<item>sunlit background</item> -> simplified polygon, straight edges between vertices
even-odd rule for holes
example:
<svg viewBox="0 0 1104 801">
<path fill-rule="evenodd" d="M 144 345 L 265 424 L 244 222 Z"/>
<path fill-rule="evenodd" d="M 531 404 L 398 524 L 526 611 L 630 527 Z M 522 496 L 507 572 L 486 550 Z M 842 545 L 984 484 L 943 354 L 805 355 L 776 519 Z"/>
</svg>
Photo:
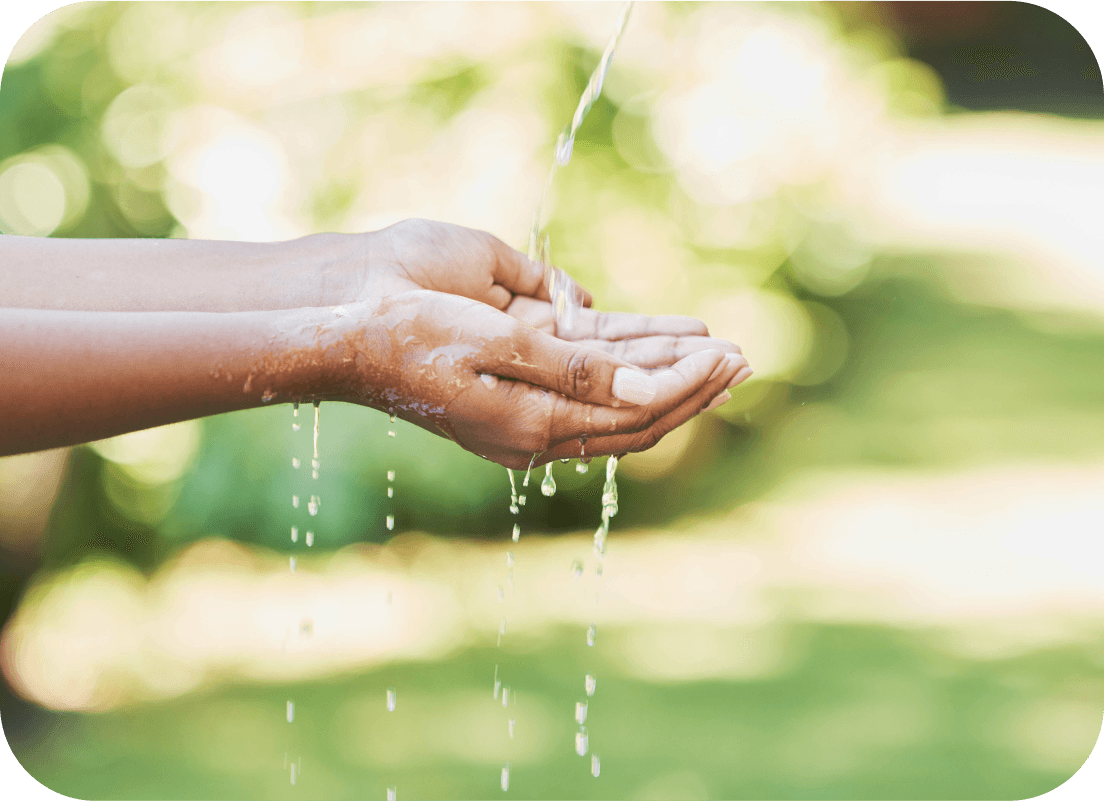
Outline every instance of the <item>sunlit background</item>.
<svg viewBox="0 0 1104 801">
<path fill-rule="evenodd" d="M 620 500 L 600 581 L 591 547 L 604 471 L 556 464 L 554 499 L 529 486 L 514 545 L 507 472 L 422 431 L 360 408 L 325 404 L 320 408 L 320 479 L 310 481 L 312 409 L 267 408 L 132 434 L 82 448 L 0 459 L 1 715 L 14 754 L 46 786 L 78 798 L 381 798 L 394 786 L 398 798 L 1026 798 L 1056 787 L 1078 769 L 1096 743 L 1104 704 L 1104 229 L 1104 92 L 1096 58 L 1063 19 L 1031 4 L 1000 3 L 638 4 L 602 91 L 547 207 L 553 258 L 610 309 L 695 315 L 742 346 L 756 372 L 729 403 L 674 432 L 652 451 L 624 459 L 618 473 Z M 613 29 L 620 4 L 86 3 L 55 10 L 22 37 L 5 69 L 0 97 L 0 232 L 32 236 L 286 239 L 317 231 L 369 231 L 415 215 L 486 229 L 522 249 L 555 142 Z M 587 700 L 588 756 L 576 755 L 575 702 Z M 317 517 L 304 514 L 308 495 L 321 497 Z"/>
</svg>

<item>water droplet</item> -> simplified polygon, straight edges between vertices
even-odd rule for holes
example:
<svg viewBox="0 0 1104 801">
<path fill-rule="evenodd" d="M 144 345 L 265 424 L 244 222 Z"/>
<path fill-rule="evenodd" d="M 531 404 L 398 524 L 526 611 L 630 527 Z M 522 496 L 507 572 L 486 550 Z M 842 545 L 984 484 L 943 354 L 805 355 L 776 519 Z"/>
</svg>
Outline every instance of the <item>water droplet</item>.
<svg viewBox="0 0 1104 801">
<path fill-rule="evenodd" d="M 494 682 L 494 689 L 493 696 L 495 700 L 499 699 L 500 692 L 501 688 L 501 681 L 497 679 Z"/>
<path fill-rule="evenodd" d="M 297 527 L 293 526 L 291 528 L 291 542 L 297 542 L 298 538 L 298 531 Z"/>
<path fill-rule="evenodd" d="M 393 687 L 388 687 L 386 691 L 386 702 L 388 711 L 394 711 L 395 709 L 397 697 L 396 689 Z"/>
<path fill-rule="evenodd" d="M 549 497 L 554 496 L 557 488 L 556 483 L 550 471 L 551 462 L 546 466 L 549 468 L 541 484 L 541 491 L 544 496 Z"/>
<path fill-rule="evenodd" d="M 510 770 L 510 764 L 508 762 L 502 769 L 501 774 L 500 785 L 503 792 L 507 791 L 509 786 Z"/>
<path fill-rule="evenodd" d="M 515 556 L 513 551 L 507 551 L 506 555 L 507 565 L 508 568 L 513 567 L 515 560 Z"/>
<path fill-rule="evenodd" d="M 592 623 L 588 628 L 586 638 L 588 646 L 592 646 L 595 644 L 596 636 L 596 624 Z"/>
<path fill-rule="evenodd" d="M 575 747 L 576 753 L 580 756 L 584 756 L 587 754 L 589 746 L 588 741 L 588 734 L 585 727 L 580 727 L 580 730 L 575 735 Z"/>
<path fill-rule="evenodd" d="M 397 801 L 397 786 L 389 786 L 386 791 L 386 795 L 387 801 Z"/>
<path fill-rule="evenodd" d="M 598 755 L 594 754 L 596 755 L 592 755 L 591 764 L 591 772 L 593 777 L 597 778 L 600 774 L 600 761 Z"/>
<path fill-rule="evenodd" d="M 311 516 L 317 515 L 319 508 L 320 504 L 320 500 L 318 496 L 312 495 L 308 503 L 308 511 Z"/>
<path fill-rule="evenodd" d="M 292 426 L 292 430 L 295 431 L 299 431 L 300 429 L 300 424 L 297 422 L 293 422 Z"/>
<path fill-rule="evenodd" d="M 300 460 L 298 458 L 292 457 L 291 462 L 293 469 L 299 469 L 301 464 Z"/>
<path fill-rule="evenodd" d="M 290 767 L 290 784 L 295 786 L 296 782 L 296 766 L 293 762 Z"/>
<path fill-rule="evenodd" d="M 515 543 L 519 541 L 520 533 L 520 525 L 515 523 L 513 527 L 512 535 L 512 539 Z"/>
<path fill-rule="evenodd" d="M 503 707 L 507 707 L 509 702 L 509 698 L 510 688 L 507 686 L 502 686 L 502 703 Z"/>
<path fill-rule="evenodd" d="M 293 495 L 292 498 L 292 504 L 293 508 L 298 508 L 299 506 L 299 496 L 297 495 Z"/>
<path fill-rule="evenodd" d="M 387 470 L 387 480 L 392 483 L 395 479 L 396 474 L 394 470 Z"/>
<path fill-rule="evenodd" d="M 393 531 L 395 522 L 394 515 L 390 514 L 386 516 L 386 528 Z"/>
<path fill-rule="evenodd" d="M 305 542 L 308 548 L 309 547 L 313 546 L 314 536 L 313 532 L 308 530 L 305 535 Z"/>
<path fill-rule="evenodd" d="M 392 438 L 396 437 L 396 433 L 393 429 L 388 431 L 388 436 Z"/>
<path fill-rule="evenodd" d="M 519 507 L 516 502 L 515 502 L 511 504 L 510 508 L 510 512 L 515 515 L 519 513 Z"/>
<path fill-rule="evenodd" d="M 561 458 L 560 461 L 563 464 L 567 464 L 571 461 L 570 460 L 569 458 Z"/>
<path fill-rule="evenodd" d="M 508 721 L 508 733 L 510 739 L 514 739 L 515 727 L 515 719 L 511 717 Z"/>
<path fill-rule="evenodd" d="M 387 490 L 387 497 L 389 498 L 393 498 L 393 495 L 394 491 L 393 487 L 388 487 Z"/>
<path fill-rule="evenodd" d="M 294 701 L 288 700 L 286 704 L 286 712 L 287 722 L 291 724 L 294 720 Z"/>
<path fill-rule="evenodd" d="M 498 380 L 497 376 L 486 374 L 481 374 L 480 378 L 487 388 L 493 389 L 497 386 Z"/>
<path fill-rule="evenodd" d="M 581 461 L 576 464 L 576 472 L 580 474 L 585 474 L 588 470 L 588 465 L 584 462 Z"/>
<path fill-rule="evenodd" d="M 589 697 L 594 695 L 596 687 L 596 677 L 592 674 L 586 674 L 584 682 L 586 695 Z"/>
<path fill-rule="evenodd" d="M 580 578 L 583 572 L 584 567 L 582 562 L 578 560 L 574 560 L 571 566 L 571 571 L 572 577 L 576 580 Z"/>
<path fill-rule="evenodd" d="M 518 502 L 520 506 L 522 506 L 526 505 L 526 495 L 520 495 L 518 499 Z"/>
<path fill-rule="evenodd" d="M 595 573 L 596 577 L 600 579 L 603 574 L 603 566 L 601 562 L 598 562 L 595 567 Z M 596 603 L 597 601 L 597 595 L 596 597 Z"/>
<path fill-rule="evenodd" d="M 296 557 L 289 557 L 290 572 L 294 573 L 296 568 Z"/>
<path fill-rule="evenodd" d="M 390 423 L 394 424 L 396 421 L 396 416 L 394 413 L 390 413 L 389 416 Z"/>
<path fill-rule="evenodd" d="M 608 526 L 604 520 L 603 524 L 598 527 L 594 535 L 593 544 L 593 550 L 600 560 L 605 554 L 608 535 Z"/>
<path fill-rule="evenodd" d="M 261 399 L 263 403 L 268 403 L 272 401 L 276 396 L 276 392 L 270 389 L 266 389 L 262 394 Z"/>
<path fill-rule="evenodd" d="M 584 701 L 576 702 L 575 709 L 575 719 L 578 724 L 582 725 L 586 721 L 588 708 L 588 703 Z"/>
</svg>

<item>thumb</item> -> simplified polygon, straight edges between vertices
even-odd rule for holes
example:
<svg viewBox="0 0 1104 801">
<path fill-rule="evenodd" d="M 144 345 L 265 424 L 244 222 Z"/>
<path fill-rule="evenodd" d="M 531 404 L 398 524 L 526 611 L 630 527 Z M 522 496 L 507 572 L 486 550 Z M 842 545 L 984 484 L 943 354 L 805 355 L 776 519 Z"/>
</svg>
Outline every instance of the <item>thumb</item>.
<svg viewBox="0 0 1104 801">
<path fill-rule="evenodd" d="M 608 406 L 645 405 L 652 401 L 660 387 L 655 378 L 637 367 L 608 353 L 580 344 L 563 340 L 517 323 L 508 340 L 498 340 L 502 344 L 491 360 L 479 369 L 499 376 L 512 378 L 545 388 L 582 402 Z M 718 360 L 724 356 L 718 353 Z"/>
</svg>

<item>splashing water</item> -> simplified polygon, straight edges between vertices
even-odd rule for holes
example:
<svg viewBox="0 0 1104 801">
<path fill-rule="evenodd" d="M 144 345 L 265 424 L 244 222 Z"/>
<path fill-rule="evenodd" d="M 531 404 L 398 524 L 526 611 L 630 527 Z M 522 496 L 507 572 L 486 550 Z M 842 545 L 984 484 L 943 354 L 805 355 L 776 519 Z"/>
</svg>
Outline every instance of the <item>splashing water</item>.
<svg viewBox="0 0 1104 801">
<path fill-rule="evenodd" d="M 528 258 L 543 265 L 545 283 L 552 301 L 558 334 L 572 330 L 577 312 L 582 306 L 582 292 L 576 283 L 563 271 L 551 265 L 549 236 L 541 236 L 543 227 L 542 214 L 544 202 L 553 183 L 557 170 L 570 162 L 576 135 L 587 115 L 599 97 L 607 74 L 633 5 L 631 0 L 624 5 L 617 21 L 614 34 L 608 43 L 580 98 L 572 119 L 557 139 L 554 160 L 538 201 L 529 237 Z"/>
</svg>

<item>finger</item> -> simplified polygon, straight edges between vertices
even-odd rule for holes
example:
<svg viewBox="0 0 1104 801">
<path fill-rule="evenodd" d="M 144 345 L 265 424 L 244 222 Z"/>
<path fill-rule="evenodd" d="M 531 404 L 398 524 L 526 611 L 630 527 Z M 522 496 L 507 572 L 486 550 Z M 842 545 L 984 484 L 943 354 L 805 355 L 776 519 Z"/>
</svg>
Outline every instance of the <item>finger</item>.
<svg viewBox="0 0 1104 801">
<path fill-rule="evenodd" d="M 550 302 L 551 298 L 545 280 L 544 264 L 529 259 L 526 255 L 511 247 L 492 235 L 488 234 L 492 250 L 496 258 L 493 268 L 493 277 L 496 284 L 501 286 L 514 295 L 526 296 Z M 576 291 L 576 298 L 584 308 L 589 308 L 593 301 L 591 293 L 572 280 Z M 504 308 L 505 304 L 498 308 Z"/>
<path fill-rule="evenodd" d="M 652 369 L 659 367 L 667 367 L 695 352 L 711 349 L 716 349 L 737 354 L 741 352 L 738 346 L 726 340 L 711 337 L 697 336 L 649 336 L 643 337 L 610 341 L 604 340 L 580 340 L 575 343 L 602 350 L 641 368 Z"/>
<path fill-rule="evenodd" d="M 570 333 L 573 340 L 598 339 L 613 341 L 630 338 L 661 335 L 674 336 L 709 336 L 708 328 L 703 322 L 691 317 L 675 315 L 664 315 L 652 316 L 641 314 L 618 312 L 600 312 L 590 309 L 580 310 Z"/>
<path fill-rule="evenodd" d="M 516 379 L 553 391 L 580 402 L 614 407 L 649 404 L 656 396 L 658 387 L 655 379 L 627 362 L 603 351 L 569 342 L 515 322 L 511 336 L 494 340 L 474 368 L 479 372 Z M 716 364 L 724 355 L 716 350 L 710 358 Z"/>
<path fill-rule="evenodd" d="M 750 369 L 744 366 L 734 368 L 727 358 L 725 365 L 713 372 L 707 381 L 700 385 L 684 400 L 645 429 L 635 432 L 601 435 L 588 438 L 585 444 L 585 455 L 593 457 L 625 454 L 649 449 L 659 442 L 662 437 L 709 407 L 713 399 L 726 391 L 725 386 L 735 380 L 740 374 L 750 375 Z M 550 448 L 537 459 L 537 464 L 543 464 L 554 459 L 579 458 L 582 452 L 580 443 L 576 440 L 567 440 Z"/>
</svg>

